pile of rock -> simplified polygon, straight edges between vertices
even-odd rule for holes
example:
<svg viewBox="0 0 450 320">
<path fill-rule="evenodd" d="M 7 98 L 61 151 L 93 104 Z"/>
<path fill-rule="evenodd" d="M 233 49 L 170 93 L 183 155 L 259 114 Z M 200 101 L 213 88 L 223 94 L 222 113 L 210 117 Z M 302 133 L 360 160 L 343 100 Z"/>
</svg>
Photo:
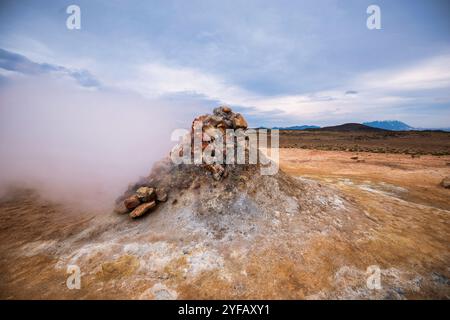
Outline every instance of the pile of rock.
<svg viewBox="0 0 450 320">
<path fill-rule="evenodd" d="M 239 177 L 247 166 L 234 167 L 220 163 L 215 163 L 209 164 L 204 162 L 197 165 L 184 164 L 177 166 L 167 159 L 155 165 L 149 177 L 145 178 L 129 188 L 124 194 L 116 200 L 116 205 L 115 212 L 123 214 L 128 213 L 131 218 L 137 218 L 153 210 L 157 207 L 158 203 L 167 201 L 168 196 L 166 191 L 170 191 L 191 185 L 192 181 L 204 176 L 201 172 L 205 169 L 211 172 L 213 179 L 218 181 L 226 177 L 231 173 Z M 201 147 L 202 152 L 215 141 L 220 134 L 225 142 L 226 129 L 247 129 L 247 122 L 241 114 L 235 113 L 228 106 L 221 106 L 213 110 L 213 114 L 207 114 L 195 118 L 192 124 L 192 132 L 187 138 L 186 142 L 191 144 L 191 156 L 194 155 L 194 138 L 197 134 L 197 139 L 202 142 Z M 176 152 L 183 157 L 183 147 L 180 145 L 174 148 L 172 152 Z M 226 148 L 223 149 L 223 159 L 226 159 Z M 202 130 L 195 130 L 196 126 L 201 126 Z"/>
<path fill-rule="evenodd" d="M 156 207 L 159 202 L 163 202 L 167 201 L 168 196 L 165 190 L 159 188 L 155 188 L 143 186 L 138 188 L 134 194 L 128 197 L 119 204 L 115 211 L 119 213 L 129 213 L 130 218 L 136 218 L 141 216 L 148 212 Z"/>
<path fill-rule="evenodd" d="M 241 114 L 233 112 L 229 106 L 221 106 L 214 109 L 212 115 L 208 114 L 200 116 L 194 119 L 191 127 L 192 129 L 191 140 L 192 146 L 195 137 L 197 133 L 194 128 L 194 124 L 202 127 L 201 137 L 199 137 L 202 142 L 202 151 L 204 151 L 208 146 L 214 142 L 215 137 L 219 134 L 225 137 L 226 129 L 247 129 L 248 125 L 247 122 Z M 228 175 L 227 165 L 223 164 L 216 163 L 212 164 L 202 164 L 206 169 L 211 172 L 212 176 L 215 180 L 220 180 Z M 226 149 L 223 150 L 223 157 L 225 160 L 226 154 Z M 192 153 L 195 151 L 192 147 Z"/>
</svg>

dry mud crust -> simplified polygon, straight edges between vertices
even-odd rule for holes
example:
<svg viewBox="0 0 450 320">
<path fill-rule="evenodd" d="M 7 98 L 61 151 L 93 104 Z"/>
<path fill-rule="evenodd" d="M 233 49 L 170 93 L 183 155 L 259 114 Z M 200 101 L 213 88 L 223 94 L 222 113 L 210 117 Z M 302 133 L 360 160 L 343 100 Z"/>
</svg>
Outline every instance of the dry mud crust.
<svg viewBox="0 0 450 320">
<path fill-rule="evenodd" d="M 325 131 L 280 130 L 280 148 L 298 148 L 341 151 L 361 151 L 381 153 L 400 153 L 415 154 L 450 155 L 450 132 L 418 131 L 404 131 L 400 132 L 388 131 L 371 131 L 367 132 L 361 131 L 345 132 Z"/>
<path fill-rule="evenodd" d="M 358 153 L 294 149 L 280 149 L 281 167 L 291 175 L 315 181 L 337 188 L 353 202 L 374 225 L 367 228 L 364 236 L 357 240 L 358 246 L 365 251 L 364 255 L 376 258 L 377 264 L 387 269 L 381 281 L 394 280 L 401 273 L 409 278 L 409 289 L 404 289 L 405 283 L 398 282 L 396 298 L 450 298 L 449 273 L 450 257 L 448 247 L 450 240 L 450 191 L 440 185 L 440 181 L 445 177 L 450 175 L 450 156 L 433 156 L 429 155 L 418 157 L 400 154 Z M 339 275 L 349 274 L 356 275 L 357 271 L 344 268 Z M 360 253 L 354 252 L 353 262 L 361 258 Z"/>
</svg>

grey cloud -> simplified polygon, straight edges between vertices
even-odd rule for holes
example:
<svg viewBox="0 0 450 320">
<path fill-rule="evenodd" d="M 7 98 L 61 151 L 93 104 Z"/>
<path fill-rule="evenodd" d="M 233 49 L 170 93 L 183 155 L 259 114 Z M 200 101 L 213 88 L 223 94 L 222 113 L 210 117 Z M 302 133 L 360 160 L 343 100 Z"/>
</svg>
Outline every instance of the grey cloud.
<svg viewBox="0 0 450 320">
<path fill-rule="evenodd" d="M 99 87 L 100 85 L 98 80 L 86 70 L 77 70 L 47 63 L 38 63 L 33 61 L 22 55 L 6 50 L 0 48 L 0 68 L 10 71 L 21 72 L 19 73 L 35 75 L 55 72 L 65 74 L 75 79 L 81 86 L 88 87 Z"/>
</svg>

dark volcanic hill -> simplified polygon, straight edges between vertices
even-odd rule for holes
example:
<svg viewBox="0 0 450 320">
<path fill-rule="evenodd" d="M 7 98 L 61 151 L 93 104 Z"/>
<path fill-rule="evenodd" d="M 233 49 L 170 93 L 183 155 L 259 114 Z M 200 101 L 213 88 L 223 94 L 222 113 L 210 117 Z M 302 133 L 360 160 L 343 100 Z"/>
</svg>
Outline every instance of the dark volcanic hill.
<svg viewBox="0 0 450 320">
<path fill-rule="evenodd" d="M 299 125 L 301 126 L 296 125 L 298 126 L 282 127 L 275 127 L 272 129 L 287 130 L 300 130 L 313 129 L 317 129 L 321 128 L 319 126 L 311 125 Z"/>
<path fill-rule="evenodd" d="M 326 131 L 347 132 L 356 131 L 363 132 L 375 132 L 388 131 L 388 130 L 377 128 L 372 127 L 357 123 L 347 123 L 341 125 L 325 127 L 317 129 L 305 129 L 308 131 Z"/>
</svg>

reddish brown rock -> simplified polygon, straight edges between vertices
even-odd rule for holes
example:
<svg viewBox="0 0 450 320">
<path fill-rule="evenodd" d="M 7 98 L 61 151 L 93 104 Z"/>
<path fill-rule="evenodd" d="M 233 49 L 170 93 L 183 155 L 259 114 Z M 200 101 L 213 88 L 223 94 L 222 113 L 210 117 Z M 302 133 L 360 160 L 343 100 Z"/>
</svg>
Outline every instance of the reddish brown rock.
<svg viewBox="0 0 450 320">
<path fill-rule="evenodd" d="M 248 125 L 246 121 L 242 115 L 238 113 L 238 115 L 237 113 L 233 119 L 233 124 L 234 128 L 238 129 L 240 128 L 245 129 L 249 126 Z"/>
<path fill-rule="evenodd" d="M 132 210 L 136 208 L 136 207 L 140 205 L 140 201 L 138 197 L 135 195 L 133 195 L 124 200 L 124 205 L 128 210 Z"/>
<path fill-rule="evenodd" d="M 206 121 L 207 120 L 209 116 L 207 115 L 203 115 L 201 116 L 200 116 L 194 119 L 192 123 L 192 131 L 194 128 L 194 124 L 201 125 L 203 126 Z"/>
<path fill-rule="evenodd" d="M 148 212 L 149 210 L 154 208 L 155 206 L 156 208 L 156 203 L 157 202 L 154 201 L 150 202 L 144 203 L 135 208 L 129 215 L 132 218 L 136 218 L 141 216 Z"/>
<path fill-rule="evenodd" d="M 222 106 L 222 111 L 226 113 L 230 113 L 231 112 L 231 108 L 230 108 L 227 106 Z"/>
</svg>

